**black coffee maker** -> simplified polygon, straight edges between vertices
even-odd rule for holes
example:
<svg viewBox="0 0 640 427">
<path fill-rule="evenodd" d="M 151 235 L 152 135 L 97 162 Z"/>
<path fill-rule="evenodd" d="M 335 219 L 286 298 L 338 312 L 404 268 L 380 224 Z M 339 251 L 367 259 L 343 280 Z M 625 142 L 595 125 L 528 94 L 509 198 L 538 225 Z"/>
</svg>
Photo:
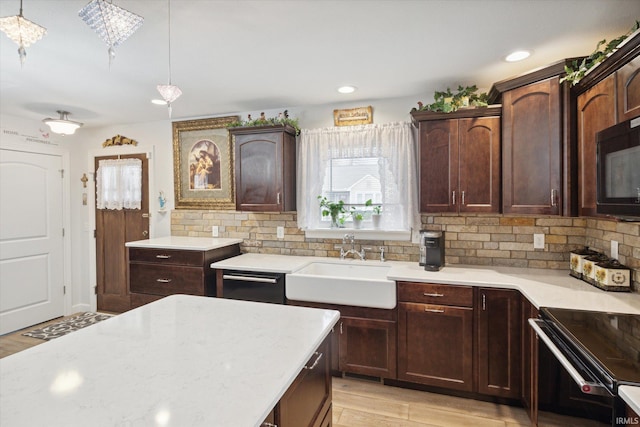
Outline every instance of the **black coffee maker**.
<svg viewBox="0 0 640 427">
<path fill-rule="evenodd" d="M 439 271 L 444 267 L 445 261 L 444 241 L 445 243 L 444 231 L 422 231 L 421 236 L 422 241 L 420 245 L 424 247 L 424 269 L 427 271 Z"/>
</svg>

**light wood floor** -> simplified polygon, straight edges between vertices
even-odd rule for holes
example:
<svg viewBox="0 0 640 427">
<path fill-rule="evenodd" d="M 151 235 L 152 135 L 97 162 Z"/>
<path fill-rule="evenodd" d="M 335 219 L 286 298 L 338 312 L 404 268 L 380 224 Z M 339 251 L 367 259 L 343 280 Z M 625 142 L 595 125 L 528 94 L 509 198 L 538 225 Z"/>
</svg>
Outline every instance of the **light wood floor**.
<svg viewBox="0 0 640 427">
<path fill-rule="evenodd" d="M 333 427 L 422 427 L 431 426 L 454 427 L 464 426 L 483 427 L 505 427 L 530 426 L 530 422 L 524 409 L 520 408 L 420 391 L 406 389 L 384 385 L 378 382 L 351 378 L 333 378 Z M 60 318 L 0 337 L 0 359 L 9 355 L 46 342 L 42 340 L 23 336 L 20 333 L 51 323 L 58 322 Z M 584 426 L 584 419 L 580 425 L 566 419 L 559 419 L 551 424 L 559 427 Z"/>
</svg>

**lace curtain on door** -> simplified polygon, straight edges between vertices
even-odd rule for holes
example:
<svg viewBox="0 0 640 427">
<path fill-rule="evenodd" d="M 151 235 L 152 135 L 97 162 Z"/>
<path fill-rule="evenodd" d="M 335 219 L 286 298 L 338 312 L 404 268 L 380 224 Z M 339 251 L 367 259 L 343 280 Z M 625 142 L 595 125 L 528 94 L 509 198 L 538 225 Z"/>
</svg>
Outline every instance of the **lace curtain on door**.
<svg viewBox="0 0 640 427">
<path fill-rule="evenodd" d="M 100 160 L 98 169 L 96 173 L 97 187 L 97 208 L 101 209 L 120 210 L 124 208 L 129 209 L 141 209 L 142 187 L 142 161 L 139 159 L 120 159 L 116 160 Z"/>
</svg>

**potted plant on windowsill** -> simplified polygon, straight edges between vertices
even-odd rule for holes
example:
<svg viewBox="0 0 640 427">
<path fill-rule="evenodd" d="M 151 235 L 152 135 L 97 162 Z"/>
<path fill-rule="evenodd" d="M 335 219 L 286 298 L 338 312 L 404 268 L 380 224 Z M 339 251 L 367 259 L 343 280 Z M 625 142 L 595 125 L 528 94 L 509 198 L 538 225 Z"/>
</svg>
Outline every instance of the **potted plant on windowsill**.
<svg viewBox="0 0 640 427">
<path fill-rule="evenodd" d="M 326 197 L 322 196 L 318 196 L 317 199 L 319 200 L 320 206 L 322 209 L 322 217 L 331 216 L 331 228 L 341 228 L 345 218 L 341 218 L 341 214 L 345 214 L 346 212 L 344 208 L 344 202 L 340 200 L 336 202 L 329 201 Z"/>
<path fill-rule="evenodd" d="M 364 214 L 360 211 L 359 211 L 354 207 L 352 207 L 351 210 L 350 215 L 352 216 L 354 229 L 360 229 L 362 224 L 362 222 L 364 219 Z"/>
<path fill-rule="evenodd" d="M 379 229 L 382 216 L 382 209 L 381 205 L 378 205 L 373 207 L 373 212 L 371 217 L 374 230 L 375 229 Z M 372 200 L 370 199 L 366 201 L 365 206 L 372 206 Z"/>
</svg>

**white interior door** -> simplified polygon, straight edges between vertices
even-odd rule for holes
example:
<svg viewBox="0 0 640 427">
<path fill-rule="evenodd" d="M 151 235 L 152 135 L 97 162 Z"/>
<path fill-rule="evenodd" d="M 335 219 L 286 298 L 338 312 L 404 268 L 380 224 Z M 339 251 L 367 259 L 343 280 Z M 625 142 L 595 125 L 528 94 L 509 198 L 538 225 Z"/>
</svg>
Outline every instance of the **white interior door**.
<svg viewBox="0 0 640 427">
<path fill-rule="evenodd" d="M 60 316 L 64 314 L 63 253 L 62 160 L 60 156 L 0 149 L 0 335 Z"/>
</svg>

